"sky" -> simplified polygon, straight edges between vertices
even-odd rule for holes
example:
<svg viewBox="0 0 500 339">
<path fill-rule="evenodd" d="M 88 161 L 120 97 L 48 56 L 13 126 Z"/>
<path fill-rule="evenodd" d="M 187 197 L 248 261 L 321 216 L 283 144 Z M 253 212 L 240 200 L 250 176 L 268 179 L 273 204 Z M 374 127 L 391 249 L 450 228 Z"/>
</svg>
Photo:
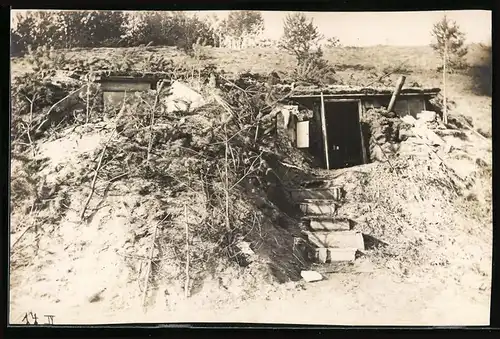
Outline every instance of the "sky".
<svg viewBox="0 0 500 339">
<path fill-rule="evenodd" d="M 337 37 L 343 46 L 365 46 L 380 45 L 413 46 L 427 45 L 432 42 L 431 31 L 433 25 L 445 14 L 457 23 L 466 36 L 466 43 L 491 43 L 491 11 L 470 10 L 456 11 L 385 12 L 304 12 L 314 23 L 325 37 Z M 283 32 L 283 19 L 291 12 L 277 11 L 261 11 L 264 21 L 264 36 L 273 39 L 279 39 Z M 228 15 L 229 11 L 205 11 L 196 13 L 201 16 L 215 14 L 222 18 Z"/>
</svg>

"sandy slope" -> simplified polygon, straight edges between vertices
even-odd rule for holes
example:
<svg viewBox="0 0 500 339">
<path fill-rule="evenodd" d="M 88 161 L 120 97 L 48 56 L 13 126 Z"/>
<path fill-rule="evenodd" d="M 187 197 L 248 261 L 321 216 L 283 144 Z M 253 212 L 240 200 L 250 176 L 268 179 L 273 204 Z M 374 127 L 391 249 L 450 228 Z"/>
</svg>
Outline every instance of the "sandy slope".
<svg viewBox="0 0 500 339">
<path fill-rule="evenodd" d="M 144 279 L 144 270 L 140 266 L 140 260 L 127 260 L 127 254 L 141 256 L 147 253 L 127 253 L 131 233 L 137 226 L 130 222 L 130 209 L 126 206 L 137 206 L 137 197 L 132 194 L 108 195 L 105 203 L 88 223 L 81 223 L 78 215 L 86 195 L 74 194 L 67 214 L 56 230 L 48 229 L 40 242 L 38 253 L 27 265 L 11 272 L 10 309 L 10 323 L 20 323 L 25 312 L 33 311 L 39 315 L 54 314 L 56 324 L 81 324 L 143 322 L 248 322 L 359 325 L 487 325 L 489 320 L 489 303 L 491 268 L 491 226 L 477 231 L 478 225 L 460 221 L 445 248 L 450 264 L 444 267 L 427 265 L 420 267 L 403 277 L 390 267 L 378 266 L 365 259 L 358 263 L 357 273 L 343 273 L 325 274 L 325 280 L 317 283 L 292 282 L 277 286 L 248 287 L 242 271 L 226 271 L 219 275 L 227 284 L 209 280 L 187 300 L 183 297 L 182 282 L 173 285 L 165 282 L 155 288 L 154 302 L 145 314 L 142 307 L 142 293 L 139 286 Z M 79 166 L 76 155 L 90 151 L 98 145 L 103 135 L 84 135 L 76 141 L 70 134 L 64 138 L 40 145 L 41 157 L 50 156 L 52 165 L 44 171 L 52 178 L 75 171 Z M 456 147 L 475 147 L 467 152 L 488 159 L 488 145 L 473 139 L 473 143 L 455 141 Z M 466 161 L 457 161 L 454 167 L 465 176 L 469 174 Z M 135 208 L 131 211 L 144 218 L 149 213 L 143 207 Z M 131 183 L 124 183 L 118 192 L 125 192 Z M 56 164 L 65 164 L 64 170 L 55 171 Z M 25 240 L 28 244 L 34 235 L 27 235 Z M 12 234 L 14 240 L 19 234 Z"/>
</svg>

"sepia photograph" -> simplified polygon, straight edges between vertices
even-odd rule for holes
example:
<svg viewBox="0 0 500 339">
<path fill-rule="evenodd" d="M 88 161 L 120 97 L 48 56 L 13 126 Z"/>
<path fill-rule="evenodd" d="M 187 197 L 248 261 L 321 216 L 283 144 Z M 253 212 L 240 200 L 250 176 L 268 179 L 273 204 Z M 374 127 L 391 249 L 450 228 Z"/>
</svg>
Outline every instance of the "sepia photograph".
<svg viewBox="0 0 500 339">
<path fill-rule="evenodd" d="M 490 324 L 493 233 L 492 208 L 492 11 L 476 10 L 373 12 L 327 12 L 243 10 L 197 11 L 11 10 L 10 91 L 11 98 L 9 276 L 8 307 L 9 325 L 73 325 L 211 323 L 384 326 L 457 326 Z"/>
</svg>

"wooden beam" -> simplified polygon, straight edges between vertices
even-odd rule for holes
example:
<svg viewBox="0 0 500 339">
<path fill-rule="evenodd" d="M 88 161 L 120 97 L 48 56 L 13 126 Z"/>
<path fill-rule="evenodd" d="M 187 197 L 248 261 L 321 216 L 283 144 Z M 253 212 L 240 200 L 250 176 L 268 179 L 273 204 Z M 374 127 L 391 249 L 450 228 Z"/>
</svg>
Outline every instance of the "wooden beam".
<svg viewBox="0 0 500 339">
<path fill-rule="evenodd" d="M 324 102 L 358 102 L 359 100 L 360 99 L 352 98 L 348 99 L 342 98 L 336 98 L 334 99 L 324 99 Z"/>
<path fill-rule="evenodd" d="M 326 166 L 326 169 L 330 169 L 329 162 L 329 151 L 327 135 L 326 121 L 325 112 L 323 93 L 321 93 L 321 122 L 323 138 L 324 142 Z"/>
<path fill-rule="evenodd" d="M 389 93 L 378 93 L 368 94 L 350 93 L 348 94 L 324 94 L 323 97 L 328 99 L 333 98 L 351 98 L 364 99 L 372 97 L 389 97 L 392 95 Z M 399 96 L 413 96 L 430 97 L 435 96 L 440 92 L 423 92 L 421 93 L 400 93 Z M 294 95 L 289 98 L 294 99 L 321 98 L 321 94 L 305 94 L 303 95 Z"/>
<path fill-rule="evenodd" d="M 398 81 L 396 85 L 396 87 L 393 93 L 389 104 L 387 108 L 387 111 L 391 112 L 394 107 L 395 103 L 397 98 L 400 93 L 403 86 L 406 78 L 405 76 L 401 76 Z"/>
</svg>

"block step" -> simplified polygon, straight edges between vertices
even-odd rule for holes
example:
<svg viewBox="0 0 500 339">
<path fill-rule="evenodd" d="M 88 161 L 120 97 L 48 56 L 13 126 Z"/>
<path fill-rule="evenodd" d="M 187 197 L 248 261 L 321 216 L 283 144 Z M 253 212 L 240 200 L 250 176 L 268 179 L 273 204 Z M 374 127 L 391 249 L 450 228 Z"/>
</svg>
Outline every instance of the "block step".
<svg viewBox="0 0 500 339">
<path fill-rule="evenodd" d="M 324 232 L 326 231 L 312 232 L 307 231 L 303 233 L 307 235 L 309 241 L 317 247 L 319 248 L 323 247 L 330 248 L 354 248 L 358 250 L 364 250 L 364 242 L 362 233 L 354 231 L 346 231 Z"/>
<path fill-rule="evenodd" d="M 325 188 L 338 187 L 338 185 L 334 183 L 331 179 L 327 178 L 317 178 L 317 179 L 305 181 L 302 181 L 300 185 L 301 188 L 311 189 L 320 188 Z"/>
<path fill-rule="evenodd" d="M 333 187 L 329 188 L 307 189 L 306 188 L 302 189 L 289 189 L 290 194 L 292 199 L 296 201 L 303 201 L 306 199 L 326 199 L 330 200 L 341 201 L 344 197 L 345 193 L 342 187 Z"/>
<path fill-rule="evenodd" d="M 338 203 L 334 200 L 320 200 L 322 199 L 314 201 L 306 201 L 299 203 L 299 207 L 302 212 L 306 215 L 334 215 L 338 208 Z"/>
<path fill-rule="evenodd" d="M 315 251 L 315 261 L 321 263 L 343 262 L 350 261 L 354 261 L 356 258 L 357 248 L 317 248 Z"/>
<path fill-rule="evenodd" d="M 348 231 L 351 229 L 351 225 L 349 219 L 341 218 L 334 218 L 326 216 L 307 216 L 302 218 L 303 221 L 306 227 L 313 231 Z"/>
</svg>

